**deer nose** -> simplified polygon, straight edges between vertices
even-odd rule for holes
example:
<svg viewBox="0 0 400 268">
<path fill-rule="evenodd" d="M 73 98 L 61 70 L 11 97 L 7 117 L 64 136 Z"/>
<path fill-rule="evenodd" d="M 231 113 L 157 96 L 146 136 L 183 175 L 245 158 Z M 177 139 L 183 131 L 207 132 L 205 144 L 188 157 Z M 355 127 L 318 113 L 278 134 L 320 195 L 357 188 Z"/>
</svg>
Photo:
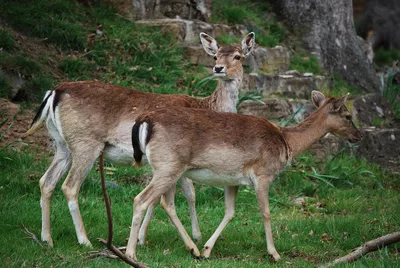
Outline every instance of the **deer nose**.
<svg viewBox="0 0 400 268">
<path fill-rule="evenodd" d="M 224 67 L 222 66 L 215 66 L 214 68 L 214 72 L 217 73 L 221 73 L 223 71 Z"/>
</svg>

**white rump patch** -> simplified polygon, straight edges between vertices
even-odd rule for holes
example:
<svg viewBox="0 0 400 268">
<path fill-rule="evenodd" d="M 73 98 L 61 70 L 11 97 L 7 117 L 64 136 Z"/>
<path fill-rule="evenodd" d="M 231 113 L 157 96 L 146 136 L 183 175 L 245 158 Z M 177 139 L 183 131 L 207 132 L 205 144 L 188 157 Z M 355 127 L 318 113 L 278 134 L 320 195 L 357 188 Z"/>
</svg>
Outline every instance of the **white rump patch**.
<svg viewBox="0 0 400 268">
<path fill-rule="evenodd" d="M 148 132 L 148 123 L 145 122 L 141 124 L 139 128 L 139 140 L 140 148 L 143 153 L 145 153 L 146 149 L 146 140 Z"/>
</svg>

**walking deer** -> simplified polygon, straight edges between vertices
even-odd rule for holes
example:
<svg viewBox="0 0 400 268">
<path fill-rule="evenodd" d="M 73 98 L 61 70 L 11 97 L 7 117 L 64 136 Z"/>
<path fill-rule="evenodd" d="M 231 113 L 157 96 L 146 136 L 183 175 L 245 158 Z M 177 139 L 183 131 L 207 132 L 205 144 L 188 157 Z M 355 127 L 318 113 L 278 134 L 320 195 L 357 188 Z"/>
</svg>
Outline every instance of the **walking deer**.
<svg viewBox="0 0 400 268">
<path fill-rule="evenodd" d="M 234 45 L 224 46 L 219 48 L 215 39 L 205 33 L 201 33 L 200 37 L 203 47 L 207 53 L 215 58 L 214 75 L 223 77 L 219 80 L 216 89 L 211 96 L 204 98 L 197 98 L 184 95 L 164 95 L 143 92 L 93 81 L 62 83 L 52 91 L 48 91 L 27 133 L 32 133 L 46 121 L 48 131 L 54 140 L 56 149 L 54 158 L 50 166 L 40 180 L 42 217 L 42 226 L 41 239 L 49 244 L 53 245 L 50 229 L 50 202 L 55 186 L 69 168 L 69 172 L 62 186 L 62 190 L 67 200 L 79 243 L 90 246 L 79 209 L 78 196 L 80 187 L 101 151 L 104 151 L 105 158 L 115 164 L 122 165 L 131 164 L 133 151 L 131 141 L 131 128 L 139 114 L 156 108 L 169 107 L 179 107 L 209 109 L 227 112 L 236 112 L 236 104 L 238 97 L 238 91 L 243 78 L 243 70 L 242 63 L 245 57 L 249 55 L 255 46 L 255 33 L 250 33 L 242 40 L 241 45 Z M 201 238 L 195 208 L 195 196 L 193 182 L 183 178 L 182 183 L 184 193 L 189 203 L 192 220 L 193 235 L 196 240 Z M 150 210 L 141 232 L 141 243 L 144 242 L 148 224 L 152 214 Z"/>
<path fill-rule="evenodd" d="M 127 247 L 126 256 L 136 259 L 136 249 L 139 227 L 144 212 L 148 205 L 162 196 L 161 204 L 182 238 L 186 247 L 194 256 L 209 257 L 217 238 L 234 215 L 235 200 L 239 185 L 254 186 L 259 207 L 264 223 L 268 253 L 276 260 L 281 259 L 274 245 L 270 222 L 270 213 L 268 197 L 270 185 L 275 175 L 297 155 L 305 150 L 329 132 L 355 142 L 361 140 L 361 134 L 354 125 L 344 104 L 348 95 L 341 98 L 325 98 L 323 94 L 317 91 L 312 91 L 312 100 L 318 110 L 294 127 L 281 127 L 264 119 L 251 116 L 217 112 L 205 110 L 180 108 L 174 109 L 158 109 L 139 116 L 132 128 L 132 143 L 135 151 L 134 160 L 139 164 L 144 153 L 154 172 L 151 183 L 134 199 L 134 211 L 130 236 Z M 198 183 L 216 186 L 225 186 L 225 216 L 213 235 L 206 243 L 201 254 L 185 230 L 176 214 L 174 200 L 176 182 L 182 175 Z"/>
</svg>

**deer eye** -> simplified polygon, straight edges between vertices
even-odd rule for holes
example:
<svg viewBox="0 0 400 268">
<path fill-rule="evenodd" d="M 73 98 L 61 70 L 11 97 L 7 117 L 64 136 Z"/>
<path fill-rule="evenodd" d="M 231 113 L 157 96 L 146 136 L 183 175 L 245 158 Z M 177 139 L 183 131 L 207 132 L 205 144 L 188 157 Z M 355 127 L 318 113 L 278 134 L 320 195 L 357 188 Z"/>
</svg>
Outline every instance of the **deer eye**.
<svg viewBox="0 0 400 268">
<path fill-rule="evenodd" d="M 237 55 L 233 58 L 236 60 L 240 60 L 242 58 L 238 55 Z"/>
<path fill-rule="evenodd" d="M 214 58 L 215 62 L 217 59 L 217 57 L 215 55 Z"/>
<path fill-rule="evenodd" d="M 350 115 L 346 115 L 345 118 L 350 121 L 352 120 L 352 116 Z"/>
</svg>

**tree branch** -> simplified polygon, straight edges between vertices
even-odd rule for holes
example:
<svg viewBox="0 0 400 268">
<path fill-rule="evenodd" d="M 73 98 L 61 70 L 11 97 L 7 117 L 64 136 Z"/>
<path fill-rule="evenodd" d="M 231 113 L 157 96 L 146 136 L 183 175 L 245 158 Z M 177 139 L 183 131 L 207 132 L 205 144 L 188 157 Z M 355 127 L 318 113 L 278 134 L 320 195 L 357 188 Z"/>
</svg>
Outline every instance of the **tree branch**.
<svg viewBox="0 0 400 268">
<path fill-rule="evenodd" d="M 104 173 L 104 169 L 103 152 L 100 153 L 99 161 L 99 165 L 101 181 L 101 185 L 103 193 L 107 215 L 108 223 L 108 229 L 107 242 L 103 239 L 98 239 L 101 243 L 105 244 L 110 251 L 111 251 L 118 257 L 126 263 L 136 268 L 148 268 L 145 264 L 138 262 L 128 257 L 124 254 L 116 247 L 112 244 L 113 232 L 112 214 L 111 213 L 110 199 L 107 193 L 107 190 L 105 184 Z"/>
<path fill-rule="evenodd" d="M 343 262 L 349 263 L 354 261 L 360 258 L 366 254 L 370 252 L 378 250 L 378 249 L 391 244 L 396 243 L 400 241 L 400 232 L 395 232 L 375 239 L 367 242 L 361 246 L 353 250 L 351 253 L 339 258 L 338 258 L 331 262 L 319 267 L 330 267 L 340 263 L 345 263 Z"/>
</svg>

